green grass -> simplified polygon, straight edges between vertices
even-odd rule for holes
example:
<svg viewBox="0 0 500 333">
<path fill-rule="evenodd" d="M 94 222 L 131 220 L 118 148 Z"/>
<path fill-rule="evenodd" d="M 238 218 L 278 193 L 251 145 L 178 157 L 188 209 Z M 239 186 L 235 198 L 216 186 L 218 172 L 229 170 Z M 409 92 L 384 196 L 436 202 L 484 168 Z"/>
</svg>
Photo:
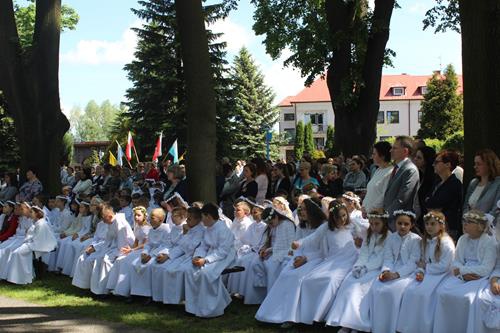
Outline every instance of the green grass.
<svg viewBox="0 0 500 333">
<path fill-rule="evenodd" d="M 223 316 L 211 319 L 203 319 L 192 316 L 186 313 L 183 306 L 175 306 L 156 303 L 145 306 L 140 301 L 127 305 L 122 298 L 112 296 L 104 300 L 95 300 L 89 292 L 72 286 L 70 278 L 48 273 L 40 280 L 36 280 L 33 284 L 25 286 L 14 285 L 0 280 L 0 295 L 24 300 L 33 303 L 55 308 L 69 314 L 76 314 L 87 317 L 122 323 L 133 326 L 166 332 L 198 332 L 202 333 L 229 332 L 245 333 L 260 332 L 282 332 L 279 326 L 260 323 L 253 318 L 259 306 L 251 306 L 243 305 L 241 301 L 235 299 L 226 310 Z M 327 329 L 321 326 L 310 326 L 300 325 L 291 330 L 295 332 L 336 332 L 331 328 Z"/>
</svg>

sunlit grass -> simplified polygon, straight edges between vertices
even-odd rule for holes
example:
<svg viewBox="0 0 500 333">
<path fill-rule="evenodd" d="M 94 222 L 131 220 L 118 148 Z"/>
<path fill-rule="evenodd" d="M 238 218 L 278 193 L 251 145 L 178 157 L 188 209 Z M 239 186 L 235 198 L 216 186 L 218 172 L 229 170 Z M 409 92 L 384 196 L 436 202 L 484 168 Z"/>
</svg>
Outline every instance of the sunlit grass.
<svg viewBox="0 0 500 333">
<path fill-rule="evenodd" d="M 13 285 L 4 281 L 0 281 L 0 295 L 20 299 L 37 304 L 56 308 L 61 311 L 70 314 L 76 314 L 87 317 L 123 323 L 127 325 L 167 332 L 197 332 L 204 333 L 235 332 L 239 333 L 270 332 L 282 331 L 278 326 L 265 324 L 257 322 L 254 317 L 258 307 L 243 305 L 239 300 L 234 300 L 221 317 L 210 319 L 203 319 L 192 316 L 184 312 L 183 306 L 166 305 L 155 303 L 145 306 L 139 301 L 128 305 L 120 297 L 110 297 L 104 300 L 94 299 L 88 291 L 82 290 L 71 285 L 71 281 L 68 277 L 51 274 L 46 274 L 42 280 L 36 280 L 33 284 L 25 286 Z M 336 330 L 326 329 L 320 326 L 300 326 L 292 330 L 298 332 L 331 332 Z"/>
</svg>

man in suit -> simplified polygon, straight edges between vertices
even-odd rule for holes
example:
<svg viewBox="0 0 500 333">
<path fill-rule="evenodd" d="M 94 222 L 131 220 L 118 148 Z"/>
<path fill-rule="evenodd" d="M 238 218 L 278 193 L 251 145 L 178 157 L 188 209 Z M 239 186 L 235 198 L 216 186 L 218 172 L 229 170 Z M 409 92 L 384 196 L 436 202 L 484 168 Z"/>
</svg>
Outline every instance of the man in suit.
<svg viewBox="0 0 500 333">
<path fill-rule="evenodd" d="M 414 200 L 417 194 L 419 181 L 419 173 L 417 168 L 410 159 L 413 153 L 413 142 L 411 138 L 406 136 L 400 136 L 396 138 L 391 150 L 391 154 L 394 164 L 394 168 L 387 187 L 384 198 L 384 209 L 390 214 L 389 227 L 393 232 L 395 229 L 395 221 L 392 215 L 394 211 L 402 209 L 405 210 L 413 210 Z"/>
</svg>

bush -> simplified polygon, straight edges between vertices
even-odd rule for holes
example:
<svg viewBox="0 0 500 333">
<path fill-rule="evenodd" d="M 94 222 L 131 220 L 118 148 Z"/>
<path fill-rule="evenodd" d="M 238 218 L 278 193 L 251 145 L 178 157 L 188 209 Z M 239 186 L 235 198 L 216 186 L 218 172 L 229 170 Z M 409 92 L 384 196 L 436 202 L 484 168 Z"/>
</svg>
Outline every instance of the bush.
<svg viewBox="0 0 500 333">
<path fill-rule="evenodd" d="M 312 158 L 316 160 L 321 158 L 325 158 L 326 157 L 324 151 L 320 150 L 314 150 L 311 155 Z"/>
<path fill-rule="evenodd" d="M 463 153 L 464 149 L 464 133 L 463 131 L 459 131 L 448 137 L 444 143 L 442 148 L 448 150 L 452 150 L 457 151 L 461 153 Z"/>
<path fill-rule="evenodd" d="M 444 141 L 437 139 L 424 139 L 424 142 L 426 146 L 433 148 L 436 152 L 440 152 L 441 151 L 444 144 Z"/>
</svg>

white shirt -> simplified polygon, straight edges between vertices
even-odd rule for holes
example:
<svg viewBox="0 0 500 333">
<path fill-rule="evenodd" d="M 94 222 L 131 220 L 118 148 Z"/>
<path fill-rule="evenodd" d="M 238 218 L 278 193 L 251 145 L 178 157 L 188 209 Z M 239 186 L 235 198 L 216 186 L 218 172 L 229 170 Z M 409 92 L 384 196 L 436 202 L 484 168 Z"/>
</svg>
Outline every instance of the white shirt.
<svg viewBox="0 0 500 333">
<path fill-rule="evenodd" d="M 477 185 L 475 189 L 471 195 L 470 196 L 468 202 L 469 207 L 474 207 L 477 202 L 479 199 L 485 187 L 485 185 Z"/>
<path fill-rule="evenodd" d="M 378 168 L 374 173 L 367 185 L 367 191 L 364 199 L 362 205 L 367 213 L 370 213 L 373 209 L 378 208 L 383 208 L 384 195 L 391 177 L 393 166 L 389 166 L 384 168 Z"/>
</svg>

